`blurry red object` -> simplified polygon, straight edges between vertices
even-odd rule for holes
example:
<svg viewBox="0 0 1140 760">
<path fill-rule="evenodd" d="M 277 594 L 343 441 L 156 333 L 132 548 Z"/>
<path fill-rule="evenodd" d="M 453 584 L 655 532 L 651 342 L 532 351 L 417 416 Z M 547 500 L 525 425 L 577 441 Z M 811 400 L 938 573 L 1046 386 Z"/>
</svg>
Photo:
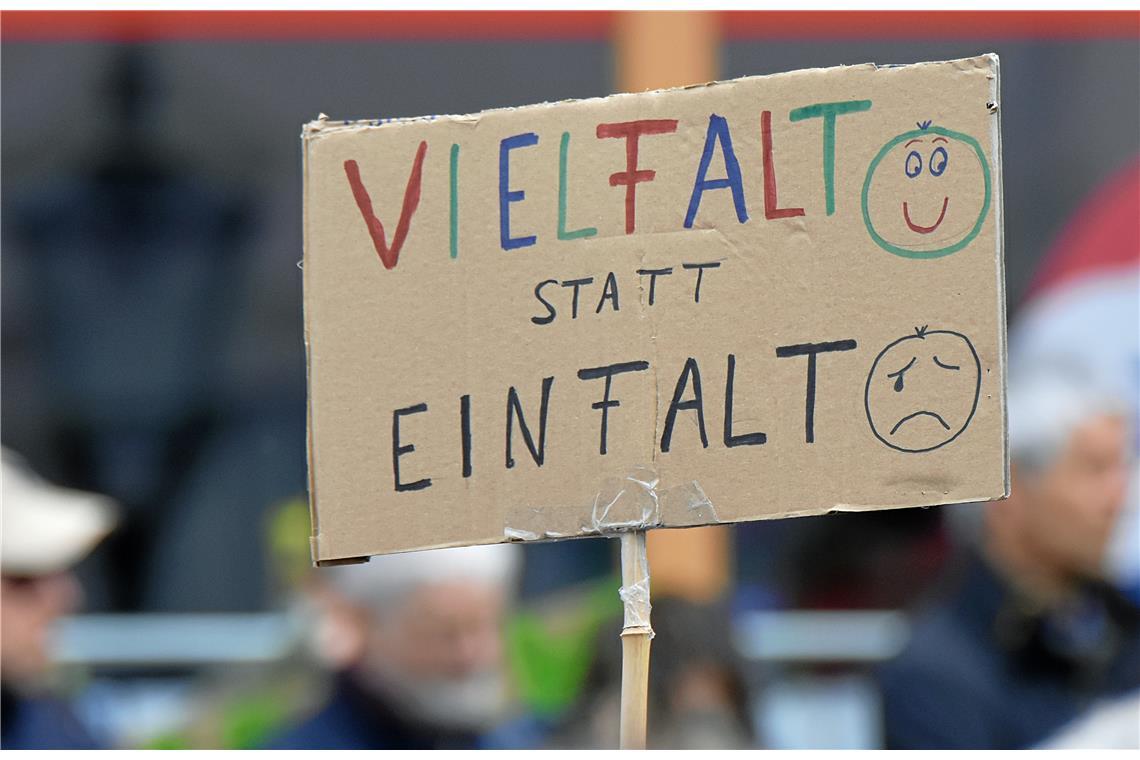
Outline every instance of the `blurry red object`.
<svg viewBox="0 0 1140 760">
<path fill-rule="evenodd" d="M 1089 275 L 1114 270 L 1133 269 L 1140 265 L 1140 156 L 1096 189 L 1071 218 L 1054 244 L 1047 253 L 1027 292 L 1026 301 L 1032 300 L 1062 285 Z"/>
</svg>

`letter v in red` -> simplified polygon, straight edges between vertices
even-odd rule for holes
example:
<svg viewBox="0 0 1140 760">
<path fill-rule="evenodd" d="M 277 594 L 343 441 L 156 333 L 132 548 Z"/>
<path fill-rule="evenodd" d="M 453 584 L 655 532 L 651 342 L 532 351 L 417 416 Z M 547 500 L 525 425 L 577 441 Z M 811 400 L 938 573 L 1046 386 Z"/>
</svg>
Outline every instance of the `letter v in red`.
<svg viewBox="0 0 1140 760">
<path fill-rule="evenodd" d="M 406 188 L 397 227 L 390 248 L 387 244 L 384 228 L 378 217 L 374 213 L 371 199 L 361 179 L 359 167 L 356 161 L 351 159 L 344 162 L 344 170 L 357 205 L 365 222 L 377 253 L 384 267 L 390 270 L 396 266 L 401 248 L 408 233 L 410 223 L 420 200 L 423 163 L 427 148 L 427 142 L 422 140 L 417 151 Z"/>
</svg>

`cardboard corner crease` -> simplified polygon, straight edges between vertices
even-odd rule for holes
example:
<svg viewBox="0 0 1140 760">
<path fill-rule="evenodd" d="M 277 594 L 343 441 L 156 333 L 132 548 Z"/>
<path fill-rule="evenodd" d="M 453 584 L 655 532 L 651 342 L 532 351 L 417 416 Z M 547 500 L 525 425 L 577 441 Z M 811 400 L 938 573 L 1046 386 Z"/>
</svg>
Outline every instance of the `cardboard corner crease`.
<svg viewBox="0 0 1140 760">
<path fill-rule="evenodd" d="M 954 61 L 806 70 L 677 89 L 486 111 L 475 115 L 339 122 L 324 118 L 304 126 L 304 287 L 313 554 L 319 563 L 422 548 L 598 535 L 594 509 L 623 489 L 656 505 L 653 525 L 665 527 L 997 499 L 1008 493 L 1000 114 L 996 55 Z M 666 495 L 700 492 L 700 508 L 665 507 Z"/>
</svg>

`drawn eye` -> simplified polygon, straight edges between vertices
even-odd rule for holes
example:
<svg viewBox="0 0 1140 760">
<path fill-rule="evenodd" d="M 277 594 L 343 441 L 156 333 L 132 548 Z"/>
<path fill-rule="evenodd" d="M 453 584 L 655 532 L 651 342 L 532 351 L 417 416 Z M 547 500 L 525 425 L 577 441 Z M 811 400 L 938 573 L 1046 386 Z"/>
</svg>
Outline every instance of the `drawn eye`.
<svg viewBox="0 0 1140 760">
<path fill-rule="evenodd" d="M 939 146 L 932 153 L 929 162 L 929 171 L 934 176 L 941 176 L 945 170 L 948 162 L 948 154 L 944 147 Z"/>
<path fill-rule="evenodd" d="M 904 169 L 906 174 L 909 178 L 915 178 L 922 172 L 922 159 L 920 154 L 916 151 L 912 149 L 907 156 Z"/>
<path fill-rule="evenodd" d="M 903 367 L 895 372 L 887 374 L 887 378 L 896 378 L 892 388 L 896 392 L 901 392 L 904 388 L 904 373 L 912 367 L 916 361 L 916 357 L 912 357 L 912 359 Z"/>
<path fill-rule="evenodd" d="M 960 366 L 942 362 L 937 355 L 934 355 L 933 358 L 934 363 L 938 366 L 948 370 L 960 370 Z"/>
</svg>

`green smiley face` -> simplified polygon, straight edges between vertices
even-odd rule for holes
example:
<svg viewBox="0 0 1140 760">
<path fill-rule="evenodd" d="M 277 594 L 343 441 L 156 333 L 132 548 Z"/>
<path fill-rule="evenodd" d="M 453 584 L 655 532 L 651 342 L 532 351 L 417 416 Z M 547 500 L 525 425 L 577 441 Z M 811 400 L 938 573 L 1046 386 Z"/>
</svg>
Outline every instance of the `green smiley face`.
<svg viewBox="0 0 1140 760">
<path fill-rule="evenodd" d="M 992 182 L 988 163 L 979 141 L 968 135 L 927 124 L 889 140 L 870 163 L 862 189 L 862 212 L 865 225 L 871 237 L 879 247 L 895 255 L 916 259 L 932 259 L 955 253 L 969 244 L 979 233 L 990 207 Z"/>
</svg>

